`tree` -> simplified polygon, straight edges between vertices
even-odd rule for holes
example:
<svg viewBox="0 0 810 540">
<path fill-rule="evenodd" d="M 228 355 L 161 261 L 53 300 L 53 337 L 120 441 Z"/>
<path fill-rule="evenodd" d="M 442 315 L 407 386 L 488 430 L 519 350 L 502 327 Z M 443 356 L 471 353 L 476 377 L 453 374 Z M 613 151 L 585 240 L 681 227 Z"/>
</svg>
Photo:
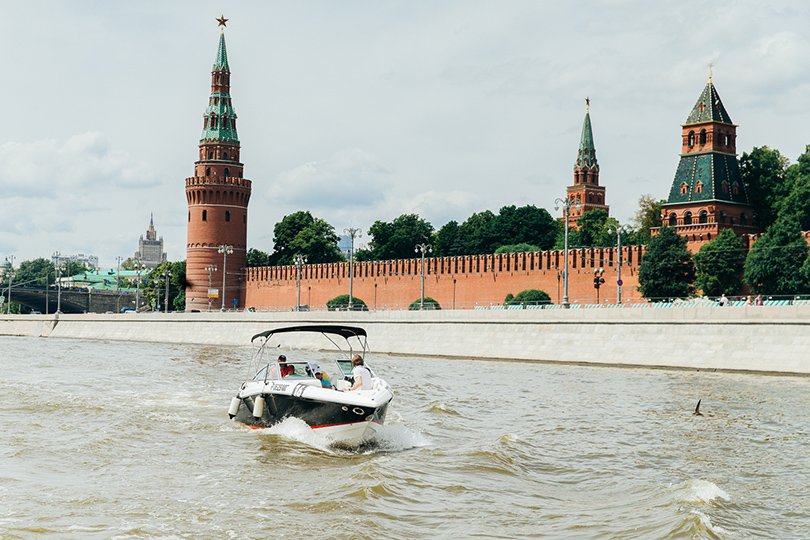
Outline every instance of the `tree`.
<svg viewBox="0 0 810 540">
<path fill-rule="evenodd" d="M 543 250 L 549 249 L 553 246 L 561 225 L 549 214 L 547 210 L 530 205 L 519 207 L 512 205 L 502 207 L 490 226 L 492 230 L 491 237 L 493 241 L 486 253 L 492 253 L 502 245 L 526 243 L 538 246 Z"/>
<path fill-rule="evenodd" d="M 738 293 L 742 288 L 743 284 L 740 277 L 743 270 L 745 257 L 742 251 L 743 245 L 731 229 L 723 229 L 715 239 L 703 245 L 694 257 L 697 272 L 696 273 L 695 288 L 702 290 L 703 294 L 709 296 L 732 295 Z"/>
<path fill-rule="evenodd" d="M 792 295 L 806 292 L 808 288 L 803 269 L 808 257 L 808 246 L 800 231 L 797 223 L 780 218 L 770 226 L 762 237 L 756 241 L 746 257 L 744 279 L 753 291 L 759 294 L 782 295 Z"/>
<path fill-rule="evenodd" d="M 641 245 L 648 244 L 651 238 L 651 229 L 661 227 L 662 225 L 662 215 L 661 211 L 662 205 L 667 202 L 663 200 L 656 201 L 651 195 L 647 194 L 641 196 L 638 201 L 639 207 L 632 221 L 633 228 L 635 232 L 627 238 L 625 245 Z"/>
<path fill-rule="evenodd" d="M 312 216 L 309 211 L 300 211 L 284 217 L 274 228 L 274 252 L 269 258 L 269 263 L 275 265 L 289 265 L 294 264 L 294 256 L 298 254 L 306 256 L 308 264 L 339 262 L 343 260 L 338 247 L 338 237 L 335 233 L 334 228 L 323 220 Z"/>
<path fill-rule="evenodd" d="M 156 308 L 160 305 L 160 310 L 165 309 L 166 284 L 163 275 L 168 270 L 172 274 L 169 280 L 169 299 L 170 309 L 179 310 L 185 310 L 185 290 L 187 286 L 186 273 L 186 260 L 183 261 L 162 263 L 148 273 L 144 275 L 140 288 L 142 297 L 148 300 L 150 304 L 154 304 Z"/>
<path fill-rule="evenodd" d="M 439 230 L 434 236 L 433 244 L 434 246 L 434 251 L 437 257 L 454 256 L 460 254 L 455 252 L 456 242 L 459 232 L 459 224 L 455 221 L 450 221 L 442 227 Z"/>
<path fill-rule="evenodd" d="M 14 282 L 18 284 L 28 283 L 32 285 L 42 285 L 55 283 L 55 269 L 53 263 L 49 260 L 43 258 L 39 258 L 31 261 L 23 261 L 15 273 L 14 278 Z"/>
<path fill-rule="evenodd" d="M 586 212 L 578 219 L 577 224 L 578 229 L 573 233 L 573 238 L 569 238 L 569 245 L 573 245 L 587 247 L 611 247 L 616 245 L 615 235 L 609 231 L 609 226 L 618 224 L 617 220 L 608 217 L 607 211 L 600 209 L 593 209 Z"/>
<path fill-rule="evenodd" d="M 254 248 L 249 248 L 246 255 L 247 257 L 247 267 L 257 267 L 266 266 L 270 265 L 270 258 L 269 254 Z"/>
<path fill-rule="evenodd" d="M 135 263 L 134 259 L 130 257 L 123 261 L 120 266 L 121 270 L 135 270 Z"/>
<path fill-rule="evenodd" d="M 504 303 L 505 306 L 514 305 L 532 305 L 551 304 L 551 297 L 544 291 L 537 289 L 527 289 L 520 292 L 515 296 L 508 294 Z"/>
<path fill-rule="evenodd" d="M 678 235 L 672 227 L 662 227 L 658 235 L 652 238 L 638 270 L 639 290 L 645 298 L 652 299 L 659 301 L 668 298 L 682 298 L 691 294 L 694 290 L 692 286 L 696 276 L 695 268 L 690 252 L 686 249 L 687 239 Z"/>
<path fill-rule="evenodd" d="M 408 309 L 413 311 L 422 309 L 427 310 L 441 310 L 440 304 L 434 299 L 429 297 L 425 297 L 423 303 L 421 297 L 415 300 L 410 304 Z M 419 307 L 422 306 L 422 308 Z"/>
<path fill-rule="evenodd" d="M 786 183 L 786 173 L 788 166 L 788 159 L 780 154 L 779 150 L 773 150 L 766 146 L 754 147 L 750 153 L 743 153 L 739 162 L 742 181 L 748 197 L 749 202 L 753 207 L 754 214 L 753 219 L 754 225 L 763 228 L 767 228 L 777 219 L 778 202 L 788 194 L 789 187 Z"/>
<path fill-rule="evenodd" d="M 775 205 L 777 209 L 777 219 L 781 219 L 795 222 L 801 230 L 810 230 L 810 205 L 806 204 L 810 198 L 810 144 L 798 159 L 797 163 L 787 168 L 784 185 L 788 186 L 783 194 L 777 193 Z"/>
<path fill-rule="evenodd" d="M 510 253 L 538 252 L 543 250 L 539 246 L 533 245 L 526 243 L 522 243 L 518 244 L 510 245 L 505 245 L 500 247 L 495 250 L 495 254 Z"/>
<path fill-rule="evenodd" d="M 344 294 L 331 299 L 326 302 L 327 309 L 331 311 L 344 310 L 348 309 L 349 301 L 349 294 Z M 368 307 L 362 299 L 352 296 L 352 311 L 368 311 Z"/>
<path fill-rule="evenodd" d="M 434 230 L 432 225 L 415 214 L 406 214 L 400 216 L 389 223 L 377 221 L 369 228 L 368 232 L 373 238 L 369 245 L 374 260 L 385 260 L 413 258 L 415 246 L 422 243 L 427 244 L 431 242 Z"/>
</svg>

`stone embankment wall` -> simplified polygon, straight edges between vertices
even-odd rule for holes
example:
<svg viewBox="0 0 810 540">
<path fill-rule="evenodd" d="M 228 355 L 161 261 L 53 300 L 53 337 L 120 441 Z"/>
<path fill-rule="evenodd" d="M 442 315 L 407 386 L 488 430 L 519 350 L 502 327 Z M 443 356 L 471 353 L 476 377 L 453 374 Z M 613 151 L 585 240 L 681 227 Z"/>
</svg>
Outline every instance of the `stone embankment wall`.
<svg viewBox="0 0 810 540">
<path fill-rule="evenodd" d="M 508 293 L 515 295 L 525 289 L 545 290 L 556 304 L 564 297 L 562 274 L 565 262 L 563 250 L 542 252 L 433 258 L 425 258 L 425 295 L 434 299 L 445 309 L 503 303 Z M 297 305 L 300 290 L 300 304 L 323 307 L 331 298 L 350 293 L 350 263 L 345 263 L 302 265 L 299 290 L 298 267 L 291 266 L 247 268 L 244 284 L 244 297 L 240 307 L 271 308 Z M 356 262 L 352 265 L 353 277 L 351 285 L 353 296 L 361 299 L 372 309 L 388 306 L 406 306 L 421 297 L 422 270 L 420 258 L 388 261 Z M 602 268 L 604 282 L 599 292 L 600 303 L 617 302 L 618 254 L 616 248 L 579 248 L 569 250 L 569 298 L 571 302 L 596 303 L 597 293 L 593 286 L 594 270 Z M 642 300 L 638 287 L 637 271 L 647 246 L 622 247 L 622 300 Z"/>
<path fill-rule="evenodd" d="M 50 316 L 0 316 L 0 335 L 222 345 L 249 345 L 250 337 L 269 328 L 298 324 L 350 324 L 364 327 L 369 332 L 369 343 L 373 352 L 403 355 L 577 363 L 702 370 L 740 371 L 810 375 L 810 306 L 719 307 L 485 311 L 466 310 L 423 312 L 395 311 L 365 312 L 186 313 L 168 314 L 61 315 L 58 320 Z"/>
</svg>

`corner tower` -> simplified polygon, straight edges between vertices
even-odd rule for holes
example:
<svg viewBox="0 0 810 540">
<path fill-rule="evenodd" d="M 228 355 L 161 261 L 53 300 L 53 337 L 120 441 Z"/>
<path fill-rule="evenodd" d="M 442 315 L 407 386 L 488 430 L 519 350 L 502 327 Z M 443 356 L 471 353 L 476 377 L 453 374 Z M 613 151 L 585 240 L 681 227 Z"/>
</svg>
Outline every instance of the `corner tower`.
<svg viewBox="0 0 810 540">
<path fill-rule="evenodd" d="M 229 309 L 234 306 L 233 300 L 238 300 L 239 307 L 244 304 L 244 296 L 241 275 L 246 264 L 247 234 L 247 209 L 251 191 L 251 181 L 243 178 L 243 166 L 240 160 L 240 147 L 236 127 L 236 117 L 230 97 L 230 76 L 224 34 L 225 18 L 218 19 L 222 30 L 212 74 L 211 93 L 204 117 L 204 125 L 199 147 L 199 159 L 195 163 L 194 176 L 185 180 L 188 208 L 186 309 L 209 309 L 208 288 L 220 289 L 217 298 L 213 298 L 210 307 L 214 309 Z M 226 259 L 218 250 L 222 245 L 231 246 L 233 251 L 228 253 Z M 223 268 L 224 258 L 228 268 Z M 215 266 L 217 270 L 208 270 Z"/>
<path fill-rule="evenodd" d="M 662 207 L 663 224 L 676 228 L 677 233 L 688 238 L 690 249 L 695 251 L 703 244 L 715 238 L 722 228 L 730 228 L 738 235 L 759 232 L 752 224 L 753 215 L 741 177 L 736 154 L 736 126 L 732 122 L 710 78 L 682 128 L 682 148 L 679 162 L 667 201 Z"/>
<path fill-rule="evenodd" d="M 572 205 L 570 219 L 571 228 L 576 229 L 576 223 L 583 213 L 595 209 L 602 209 L 609 213 L 609 208 L 605 203 L 605 188 L 599 185 L 599 166 L 597 161 L 589 113 L 589 98 L 586 98 L 586 114 L 583 124 L 580 143 L 576 161 L 574 167 L 574 185 L 567 187 L 567 197 L 572 203 L 580 205 L 578 210 Z"/>
</svg>

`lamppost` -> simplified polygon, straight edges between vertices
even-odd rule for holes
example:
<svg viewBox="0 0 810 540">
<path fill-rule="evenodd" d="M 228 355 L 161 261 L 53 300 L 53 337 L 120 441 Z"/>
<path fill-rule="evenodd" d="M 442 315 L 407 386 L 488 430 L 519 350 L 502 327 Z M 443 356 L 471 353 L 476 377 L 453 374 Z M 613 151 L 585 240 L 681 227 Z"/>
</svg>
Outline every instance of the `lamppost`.
<svg viewBox="0 0 810 540">
<path fill-rule="evenodd" d="M 421 289 L 420 306 L 420 310 L 423 310 L 424 306 L 425 288 L 425 255 L 432 252 L 432 246 L 428 244 L 418 244 L 415 248 L 416 253 L 421 253 Z"/>
<path fill-rule="evenodd" d="M 618 269 L 617 278 L 617 304 L 622 304 L 621 297 L 622 286 L 621 271 L 623 260 L 621 238 L 623 234 L 633 232 L 627 225 L 612 224 L 608 226 L 608 231 L 617 234 L 617 271 Z"/>
<path fill-rule="evenodd" d="M 229 245 L 223 244 L 218 246 L 218 253 L 223 254 L 223 283 L 221 297 L 222 298 L 221 305 L 221 311 L 223 312 L 226 310 L 225 305 L 225 301 L 226 271 L 226 267 L 227 255 L 233 253 L 233 247 Z"/>
<path fill-rule="evenodd" d="M 139 259 L 135 259 L 135 267 L 137 275 L 136 290 L 136 310 L 135 308 L 136 314 L 140 308 L 139 299 L 139 292 L 140 280 L 141 272 L 147 269 L 147 265 L 142 263 Z"/>
<path fill-rule="evenodd" d="M 596 289 L 597 299 L 597 307 L 600 302 L 599 297 L 600 285 L 604 283 L 604 279 L 601 277 L 605 271 L 601 268 L 597 268 L 599 269 L 594 269 L 594 288 Z"/>
<path fill-rule="evenodd" d="M 9 280 L 8 287 L 8 306 L 6 312 L 8 314 L 10 314 L 11 302 L 11 293 L 13 277 L 13 261 L 15 257 L 13 255 L 9 255 L 6 259 L 6 263 L 8 263 L 8 276 Z"/>
<path fill-rule="evenodd" d="M 213 298 L 209 295 L 212 287 L 212 272 L 215 272 L 217 269 L 216 265 L 209 264 L 205 268 L 209 274 L 209 284 L 208 291 L 209 289 L 208 300 L 208 311 L 211 312 L 211 305 Z"/>
<path fill-rule="evenodd" d="M 168 307 L 170 279 L 172 275 L 171 271 L 167 269 L 162 274 L 165 280 L 165 287 L 166 285 L 165 294 L 165 313 L 169 313 Z"/>
<path fill-rule="evenodd" d="M 53 255 L 56 275 L 57 287 L 57 313 L 61 313 L 61 276 L 62 266 L 60 262 L 59 263 L 60 252 L 56 251 Z"/>
<path fill-rule="evenodd" d="M 353 309 L 353 251 L 354 241 L 355 237 L 360 238 L 362 237 L 362 233 L 361 229 L 357 228 L 344 228 L 344 234 L 349 235 L 351 239 L 350 250 L 350 292 L 349 296 L 348 309 L 351 310 Z"/>
<path fill-rule="evenodd" d="M 297 269 L 298 292 L 297 297 L 297 303 L 296 310 L 301 311 L 300 295 L 301 289 L 301 277 L 302 267 L 307 261 L 307 257 L 296 253 L 294 257 L 294 261 L 296 265 Z"/>
<path fill-rule="evenodd" d="M 555 210 L 559 210 L 561 206 L 564 211 L 565 218 L 564 241 L 564 271 L 563 275 L 564 281 L 564 293 L 562 305 L 565 309 L 570 307 L 568 296 L 568 249 L 569 217 L 572 206 L 578 211 L 582 205 L 573 203 L 570 199 L 567 198 L 563 199 L 559 198 L 555 200 Z"/>
</svg>

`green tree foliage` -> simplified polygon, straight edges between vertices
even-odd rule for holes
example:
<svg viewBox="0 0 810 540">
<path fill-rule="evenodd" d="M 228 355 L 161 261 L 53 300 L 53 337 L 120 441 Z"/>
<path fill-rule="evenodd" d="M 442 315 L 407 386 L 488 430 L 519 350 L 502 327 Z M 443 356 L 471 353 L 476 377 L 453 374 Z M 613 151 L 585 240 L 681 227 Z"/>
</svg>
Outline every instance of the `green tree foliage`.
<svg viewBox="0 0 810 540">
<path fill-rule="evenodd" d="M 246 254 L 248 267 L 257 267 L 266 266 L 270 265 L 270 258 L 269 254 L 254 248 L 249 248 Z"/>
<path fill-rule="evenodd" d="M 471 215 L 459 228 L 453 246 L 453 254 L 459 255 L 495 253 L 498 248 L 505 245 L 528 244 L 536 246 L 543 250 L 551 249 L 562 226 L 545 210 L 531 205 L 520 207 L 512 205 L 502 207 L 497 215 L 488 210 Z"/>
<path fill-rule="evenodd" d="M 55 283 L 55 269 L 53 263 L 49 260 L 43 258 L 39 258 L 31 261 L 23 261 L 19 266 L 14 275 L 14 283 L 20 284 L 27 283 L 31 285 L 42 285 Z"/>
<path fill-rule="evenodd" d="M 326 302 L 327 309 L 331 311 L 348 309 L 349 299 L 349 294 L 344 294 L 331 299 Z M 352 311 L 368 311 L 368 307 L 363 300 L 352 296 Z"/>
<path fill-rule="evenodd" d="M 651 238 L 651 229 L 661 227 L 662 225 L 662 215 L 661 211 L 662 205 L 667 201 L 663 200 L 656 201 L 650 194 L 645 194 L 640 197 L 638 202 L 639 207 L 632 221 L 634 233 L 623 239 L 623 245 L 643 245 L 648 244 Z"/>
<path fill-rule="evenodd" d="M 437 257 L 443 257 L 460 255 L 456 251 L 460 244 L 457 241 L 459 237 L 459 224 L 455 221 L 450 221 L 438 230 L 433 239 L 434 252 Z"/>
<path fill-rule="evenodd" d="M 135 264 L 136 264 L 134 259 L 130 257 L 121 263 L 120 268 L 122 270 L 135 270 Z"/>
<path fill-rule="evenodd" d="M 373 238 L 369 245 L 373 260 L 385 260 L 413 258 L 415 254 L 415 246 L 422 243 L 427 244 L 431 242 L 434 230 L 432 225 L 415 214 L 406 214 L 398 217 L 390 223 L 377 221 L 369 228 L 368 232 Z"/>
<path fill-rule="evenodd" d="M 533 245 L 526 243 L 519 243 L 521 244 L 509 245 L 504 245 L 500 247 L 495 250 L 495 254 L 509 253 L 513 253 L 536 252 L 543 251 L 539 246 Z"/>
<path fill-rule="evenodd" d="M 144 275 L 140 288 L 140 294 L 150 304 L 160 306 L 160 310 L 165 310 L 166 281 L 163 275 L 166 271 L 172 272 L 169 281 L 169 310 L 185 310 L 185 289 L 187 285 L 186 274 L 186 261 L 163 263 Z"/>
<path fill-rule="evenodd" d="M 668 298 L 681 298 L 689 296 L 694 290 L 692 286 L 696 276 L 695 266 L 690 253 L 686 248 L 687 239 L 678 235 L 672 227 L 662 227 L 658 235 L 651 239 L 638 271 L 639 290 L 645 298 L 655 300 L 664 300 Z"/>
<path fill-rule="evenodd" d="M 495 214 L 489 210 L 473 214 L 459 226 L 457 238 L 453 248 L 458 251 L 458 255 L 482 254 L 486 253 L 491 241 L 491 229 L 490 225 L 495 219 Z"/>
<path fill-rule="evenodd" d="M 508 294 L 504 302 L 504 306 L 515 305 L 531 305 L 550 304 L 551 300 L 550 296 L 545 291 L 536 289 L 527 289 L 520 292 L 516 295 Z"/>
<path fill-rule="evenodd" d="M 417 299 L 410 304 L 408 309 L 413 311 L 414 310 L 420 310 L 420 305 L 425 310 L 440 310 L 441 308 L 439 303 L 434 299 L 429 297 L 425 297 L 423 303 L 421 298 Z"/>
<path fill-rule="evenodd" d="M 337 245 L 339 239 L 335 232 L 333 227 L 323 220 L 312 216 L 309 211 L 300 211 L 284 217 L 274 228 L 274 251 L 270 258 L 270 265 L 289 265 L 294 264 L 294 256 L 298 254 L 306 256 L 308 264 L 313 264 L 339 262 L 344 260 Z"/>
<path fill-rule="evenodd" d="M 806 292 L 808 288 L 804 270 L 805 264 L 808 258 L 808 246 L 800 231 L 797 222 L 780 219 L 770 226 L 762 237 L 756 241 L 746 257 L 744 274 L 745 280 L 752 290 L 758 294 L 781 295 L 792 295 Z"/>
<path fill-rule="evenodd" d="M 745 257 L 742 251 L 742 244 L 731 229 L 723 229 L 715 239 L 703 245 L 694 257 L 697 273 L 696 272 L 695 288 L 702 290 L 703 294 L 708 296 L 731 295 L 737 294 L 742 288 L 742 281 L 740 277 L 743 271 Z"/>
<path fill-rule="evenodd" d="M 776 201 L 777 211 L 777 219 L 796 222 L 800 230 L 810 230 L 810 192 L 810 145 L 808 145 L 803 154 L 799 156 L 797 163 L 788 167 L 785 175 L 787 188 L 787 192 Z"/>
<path fill-rule="evenodd" d="M 779 203 L 789 192 L 789 187 L 786 181 L 786 174 L 788 166 L 788 159 L 780 154 L 779 150 L 773 150 L 766 146 L 752 148 L 750 153 L 743 153 L 739 161 L 741 176 L 750 204 L 754 207 L 753 224 L 759 227 L 767 228 L 776 220 Z"/>
</svg>

